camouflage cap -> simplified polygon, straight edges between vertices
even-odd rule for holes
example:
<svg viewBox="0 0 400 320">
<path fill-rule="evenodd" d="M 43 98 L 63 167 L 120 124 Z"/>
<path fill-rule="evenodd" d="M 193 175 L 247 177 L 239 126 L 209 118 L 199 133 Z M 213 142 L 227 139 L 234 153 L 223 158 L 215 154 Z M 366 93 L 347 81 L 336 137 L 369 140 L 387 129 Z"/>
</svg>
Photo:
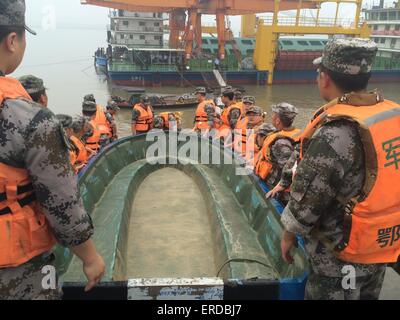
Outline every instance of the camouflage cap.
<svg viewBox="0 0 400 320">
<path fill-rule="evenodd" d="M 234 94 L 235 99 L 241 99 L 243 98 L 243 94 L 242 91 L 238 90 L 236 90 L 235 89 Z"/>
<path fill-rule="evenodd" d="M 256 106 L 251 106 L 246 113 L 246 114 L 253 113 L 257 115 L 261 115 L 263 114 L 263 110 L 260 107 Z"/>
<path fill-rule="evenodd" d="M 31 75 L 27 75 L 23 76 L 18 79 L 22 85 L 29 94 L 33 94 L 47 89 L 44 85 L 44 84 L 43 80 L 35 76 Z"/>
<path fill-rule="evenodd" d="M 95 98 L 93 94 L 88 94 L 86 95 L 85 95 L 83 99 L 85 101 L 83 102 L 89 101 L 96 102 Z"/>
<path fill-rule="evenodd" d="M 234 95 L 235 95 L 235 91 L 230 87 L 225 88 L 222 92 L 223 97 L 224 96 L 233 94 Z"/>
<path fill-rule="evenodd" d="M 0 0 L 0 26 L 10 26 L 23 27 L 29 32 L 34 35 L 37 33 L 25 25 L 25 13 L 26 11 L 25 0 Z"/>
<path fill-rule="evenodd" d="M 322 56 L 314 60 L 313 65 L 317 66 L 321 65 L 332 71 L 344 74 L 355 75 L 371 72 L 372 66 L 378 49 L 376 43 L 368 39 L 356 38 L 345 38 L 341 39 L 336 39 L 329 41 L 326 45 Z"/>
<path fill-rule="evenodd" d="M 88 121 L 87 117 L 79 116 L 75 116 L 72 121 L 72 123 L 71 127 L 74 132 L 77 133 L 82 130 L 85 126 L 85 125 Z"/>
<path fill-rule="evenodd" d="M 97 108 L 97 106 L 95 102 L 91 101 L 84 101 L 82 105 L 82 111 L 85 112 L 95 112 Z"/>
<path fill-rule="evenodd" d="M 242 102 L 246 104 L 246 103 L 249 104 L 255 104 L 256 100 L 257 99 L 253 96 L 244 96 L 242 100 Z"/>
<path fill-rule="evenodd" d="M 296 116 L 298 113 L 298 109 L 294 106 L 288 103 L 284 102 L 271 106 L 273 112 L 281 116 L 284 116 L 288 118 L 293 120 Z"/>
<path fill-rule="evenodd" d="M 266 136 L 271 133 L 276 131 L 277 129 L 271 124 L 263 123 L 256 129 L 255 133 L 259 135 Z"/>
<path fill-rule="evenodd" d="M 73 120 L 71 116 L 63 114 L 57 114 L 56 117 L 59 121 L 62 124 L 63 128 L 71 128 L 73 123 Z"/>
<path fill-rule="evenodd" d="M 141 103 L 145 103 L 145 104 L 150 102 L 150 100 L 149 96 L 145 95 L 141 95 L 140 97 L 140 101 Z"/>
<path fill-rule="evenodd" d="M 206 94 L 206 88 L 204 87 L 197 87 L 195 91 L 195 94 Z"/>
<path fill-rule="evenodd" d="M 116 111 L 120 110 L 119 106 L 118 105 L 115 101 L 111 100 L 112 101 L 108 101 L 107 104 L 106 109 L 108 109 Z"/>
</svg>

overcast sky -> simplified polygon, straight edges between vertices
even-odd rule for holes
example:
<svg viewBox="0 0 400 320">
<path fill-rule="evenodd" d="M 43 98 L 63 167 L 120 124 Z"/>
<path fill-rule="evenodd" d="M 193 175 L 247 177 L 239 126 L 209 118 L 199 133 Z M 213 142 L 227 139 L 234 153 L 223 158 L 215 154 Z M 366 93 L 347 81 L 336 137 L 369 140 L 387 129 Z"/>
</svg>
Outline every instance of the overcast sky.
<svg viewBox="0 0 400 320">
<path fill-rule="evenodd" d="M 108 9 L 106 8 L 85 5 L 81 5 L 79 0 L 26 0 L 27 8 L 27 23 L 36 26 L 58 27 L 63 28 L 67 27 L 82 28 L 88 27 L 91 28 L 104 28 L 108 23 Z M 330 15 L 334 12 L 335 4 L 329 3 L 331 4 L 324 4 L 321 16 L 325 16 Z M 343 5 L 340 13 L 343 18 L 351 17 L 352 13 L 351 6 Z M 232 19 L 232 23 L 235 33 L 239 31 L 240 27 L 240 18 L 236 17 Z M 208 17 L 205 19 L 207 24 L 213 23 L 213 17 Z M 374 2 L 378 4 L 380 0 L 369 0 L 364 2 L 370 4 Z M 394 0 L 386 0 L 386 3 L 392 3 Z"/>
</svg>

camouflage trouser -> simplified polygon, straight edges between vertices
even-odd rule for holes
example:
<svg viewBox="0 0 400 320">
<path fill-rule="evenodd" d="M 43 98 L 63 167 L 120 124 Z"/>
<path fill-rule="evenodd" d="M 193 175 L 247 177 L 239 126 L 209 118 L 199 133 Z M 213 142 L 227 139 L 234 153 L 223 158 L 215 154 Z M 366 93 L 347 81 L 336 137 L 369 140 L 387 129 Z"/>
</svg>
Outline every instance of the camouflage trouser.
<svg viewBox="0 0 400 320">
<path fill-rule="evenodd" d="M 55 258 L 53 254 L 46 253 L 32 259 L 19 267 L 0 269 L 0 300 L 55 300 L 61 298 L 61 290 L 58 284 L 58 279 L 56 279 L 56 289 L 44 289 L 42 283 L 45 274 L 42 273 L 43 267 L 48 266 L 54 266 Z"/>
<path fill-rule="evenodd" d="M 329 277 L 317 274 L 313 272 L 310 273 L 306 287 L 305 299 L 310 300 L 377 300 L 379 297 L 385 275 L 386 267 L 387 266 L 384 265 L 377 267 L 376 272 L 364 276 L 356 277 L 355 280 L 355 289 L 343 289 L 342 283 L 343 277 Z"/>
</svg>

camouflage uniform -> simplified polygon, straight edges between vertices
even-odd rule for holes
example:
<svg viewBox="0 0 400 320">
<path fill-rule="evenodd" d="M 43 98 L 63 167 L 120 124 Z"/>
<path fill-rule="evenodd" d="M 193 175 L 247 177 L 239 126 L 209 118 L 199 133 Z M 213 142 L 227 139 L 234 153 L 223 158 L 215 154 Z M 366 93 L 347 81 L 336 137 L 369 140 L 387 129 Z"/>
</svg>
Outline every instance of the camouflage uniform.
<svg viewBox="0 0 400 320">
<path fill-rule="evenodd" d="M 61 245 L 69 247 L 78 245 L 88 240 L 93 235 L 93 228 L 91 219 L 84 209 L 83 204 L 80 198 L 75 175 L 69 161 L 69 156 L 62 127 L 51 112 L 35 103 L 22 98 L 5 100 L 1 106 L 0 113 L 0 162 L 18 168 L 26 168 L 29 172 L 37 200 L 40 204 L 56 238 Z M 17 267 L 0 269 L 0 299 L 36 299 L 59 298 L 60 290 L 43 290 L 41 283 L 44 276 L 41 272 L 44 265 L 54 265 L 54 256 L 49 253 L 44 253 Z M 24 1 L 0 0 L 0 25 L 4 25 L 3 12 L 11 14 L 15 17 L 21 17 L 20 12 L 25 13 Z"/>
<path fill-rule="evenodd" d="M 327 239 L 336 245 L 340 242 L 343 236 L 344 209 L 337 199 L 338 196 L 348 199 L 360 193 L 363 185 L 365 170 L 365 166 L 363 145 L 359 135 L 357 125 L 347 120 L 342 119 L 327 124 L 318 129 L 307 145 L 305 154 L 297 168 L 297 173 L 292 185 L 290 200 L 282 215 L 282 221 L 286 230 L 304 237 L 306 250 L 309 256 L 311 265 L 311 272 L 306 289 L 306 299 L 378 299 L 385 272 L 386 265 L 380 264 L 371 264 L 367 265 L 344 262 L 337 259 L 329 249 L 311 232 L 317 230 Z M 348 74 L 357 74 L 369 72 L 376 53 L 376 47 L 370 40 L 356 39 L 338 39 L 327 44 L 323 57 L 314 62 L 332 70 Z M 345 265 L 354 268 L 356 279 L 356 287 L 352 289 L 344 289 L 341 284 L 346 274 L 342 269 Z M 367 101 L 360 101 L 360 105 L 372 105 L 376 103 L 376 94 L 365 95 Z"/>
<path fill-rule="evenodd" d="M 279 138 L 272 144 L 271 149 L 271 153 L 273 162 L 273 166 L 271 171 L 269 175 L 267 176 L 266 181 L 267 185 L 271 187 L 275 186 L 281 178 L 282 170 L 285 165 L 293 152 L 294 148 L 291 141 L 285 138 Z"/>
<path fill-rule="evenodd" d="M 282 170 L 281 179 L 279 182 L 280 185 L 286 189 L 289 188 L 292 183 L 292 182 L 294 171 L 296 167 L 300 156 L 300 152 L 299 150 L 300 144 L 297 144 L 294 146 L 294 150 L 290 157 L 286 163 Z"/>
</svg>

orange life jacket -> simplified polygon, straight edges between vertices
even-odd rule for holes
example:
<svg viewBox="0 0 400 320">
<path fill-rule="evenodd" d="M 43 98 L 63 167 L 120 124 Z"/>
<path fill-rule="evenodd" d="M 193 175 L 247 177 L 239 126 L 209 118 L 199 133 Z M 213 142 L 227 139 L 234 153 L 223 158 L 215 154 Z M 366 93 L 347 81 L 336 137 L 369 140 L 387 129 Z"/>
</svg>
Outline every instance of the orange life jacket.
<svg viewBox="0 0 400 320">
<path fill-rule="evenodd" d="M 72 166 L 74 167 L 76 163 L 77 155 L 75 151 L 76 150 L 69 150 L 70 160 Z"/>
<path fill-rule="evenodd" d="M 78 164 L 87 163 L 89 157 L 88 156 L 88 152 L 84 144 L 81 140 L 76 137 L 72 135 L 70 138 L 71 141 L 74 145 L 77 151 L 75 154 L 76 154 L 76 159 L 75 163 L 80 163 Z"/>
<path fill-rule="evenodd" d="M 195 121 L 195 130 L 202 130 L 207 129 L 209 128 L 208 121 L 208 116 L 205 110 L 206 106 L 211 104 L 215 109 L 214 101 L 210 100 L 206 100 L 198 104 L 198 106 L 196 110 Z M 214 114 L 214 123 L 213 128 L 217 128 L 216 117 L 217 117 L 215 111 Z"/>
<path fill-rule="evenodd" d="M 107 135 L 110 139 L 113 135 L 112 134 L 112 130 L 109 122 L 108 122 L 103 109 L 100 105 L 97 105 L 96 109 L 96 113 L 94 119 L 93 118 L 94 121 L 97 125 L 98 131 L 99 129 L 101 135 Z"/>
<path fill-rule="evenodd" d="M 146 132 L 150 130 L 153 123 L 154 117 L 154 115 L 152 111 L 150 106 L 148 106 L 146 110 L 141 104 L 135 104 L 134 109 L 138 110 L 140 113 L 139 118 L 137 119 L 135 127 L 137 131 L 144 132 Z"/>
<path fill-rule="evenodd" d="M 267 136 L 259 153 L 256 161 L 254 173 L 264 180 L 268 177 L 273 167 L 273 161 L 271 151 L 271 147 L 276 140 L 283 138 L 289 139 L 294 144 L 296 139 L 302 130 L 299 129 L 294 129 L 290 130 L 282 130 L 278 132 L 272 133 Z"/>
<path fill-rule="evenodd" d="M 164 129 L 168 130 L 169 129 L 175 129 L 174 126 L 176 126 L 176 129 L 181 129 L 182 123 L 182 113 L 180 112 L 162 112 L 158 115 L 161 116 L 163 118 L 164 124 Z M 174 123 L 170 122 L 173 121 Z"/>
<path fill-rule="evenodd" d="M 93 131 L 93 135 L 86 139 L 86 144 L 88 148 L 92 150 L 97 151 L 100 149 L 100 145 L 101 133 L 97 126 L 97 121 L 96 123 L 93 119 L 88 122 L 92 125 Z"/>
<path fill-rule="evenodd" d="M 381 99 L 377 104 L 362 106 L 355 106 L 347 104 L 336 103 L 325 106 L 307 127 L 301 139 L 301 154 L 305 153 L 306 144 L 318 128 L 329 122 L 339 119 L 348 119 L 358 124 L 359 131 L 366 155 L 365 160 L 366 175 L 361 194 L 356 196 L 349 200 L 345 199 L 337 199 L 345 206 L 344 219 L 344 233 L 342 242 L 333 249 L 338 258 L 347 262 L 366 264 L 385 263 L 396 263 L 400 253 L 400 182 L 400 159 L 399 155 L 400 145 L 400 105 L 390 101 Z"/>
<path fill-rule="evenodd" d="M 16 267 L 45 252 L 50 251 L 56 242 L 45 216 L 36 200 L 30 178 L 27 170 L 10 166 L 0 162 L 0 268 Z M 15 79 L 7 77 L 0 77 L 0 105 L 3 105 L 4 100 L 22 98 L 31 100 L 31 98 L 19 82 Z"/>
<path fill-rule="evenodd" d="M 218 128 L 218 133 L 217 138 L 224 139 L 232 140 L 232 137 L 234 133 L 234 128 L 232 129 L 230 125 L 229 117 L 230 113 L 233 109 L 239 109 L 241 113 L 241 114 L 238 120 L 237 125 L 238 125 L 242 118 L 243 113 L 242 109 L 239 105 L 235 104 L 232 104 L 231 106 L 224 108 L 221 114 L 221 124 Z M 234 142 L 230 141 L 229 146 L 232 147 L 233 143 Z M 229 145 L 224 145 L 227 147 Z"/>
</svg>

